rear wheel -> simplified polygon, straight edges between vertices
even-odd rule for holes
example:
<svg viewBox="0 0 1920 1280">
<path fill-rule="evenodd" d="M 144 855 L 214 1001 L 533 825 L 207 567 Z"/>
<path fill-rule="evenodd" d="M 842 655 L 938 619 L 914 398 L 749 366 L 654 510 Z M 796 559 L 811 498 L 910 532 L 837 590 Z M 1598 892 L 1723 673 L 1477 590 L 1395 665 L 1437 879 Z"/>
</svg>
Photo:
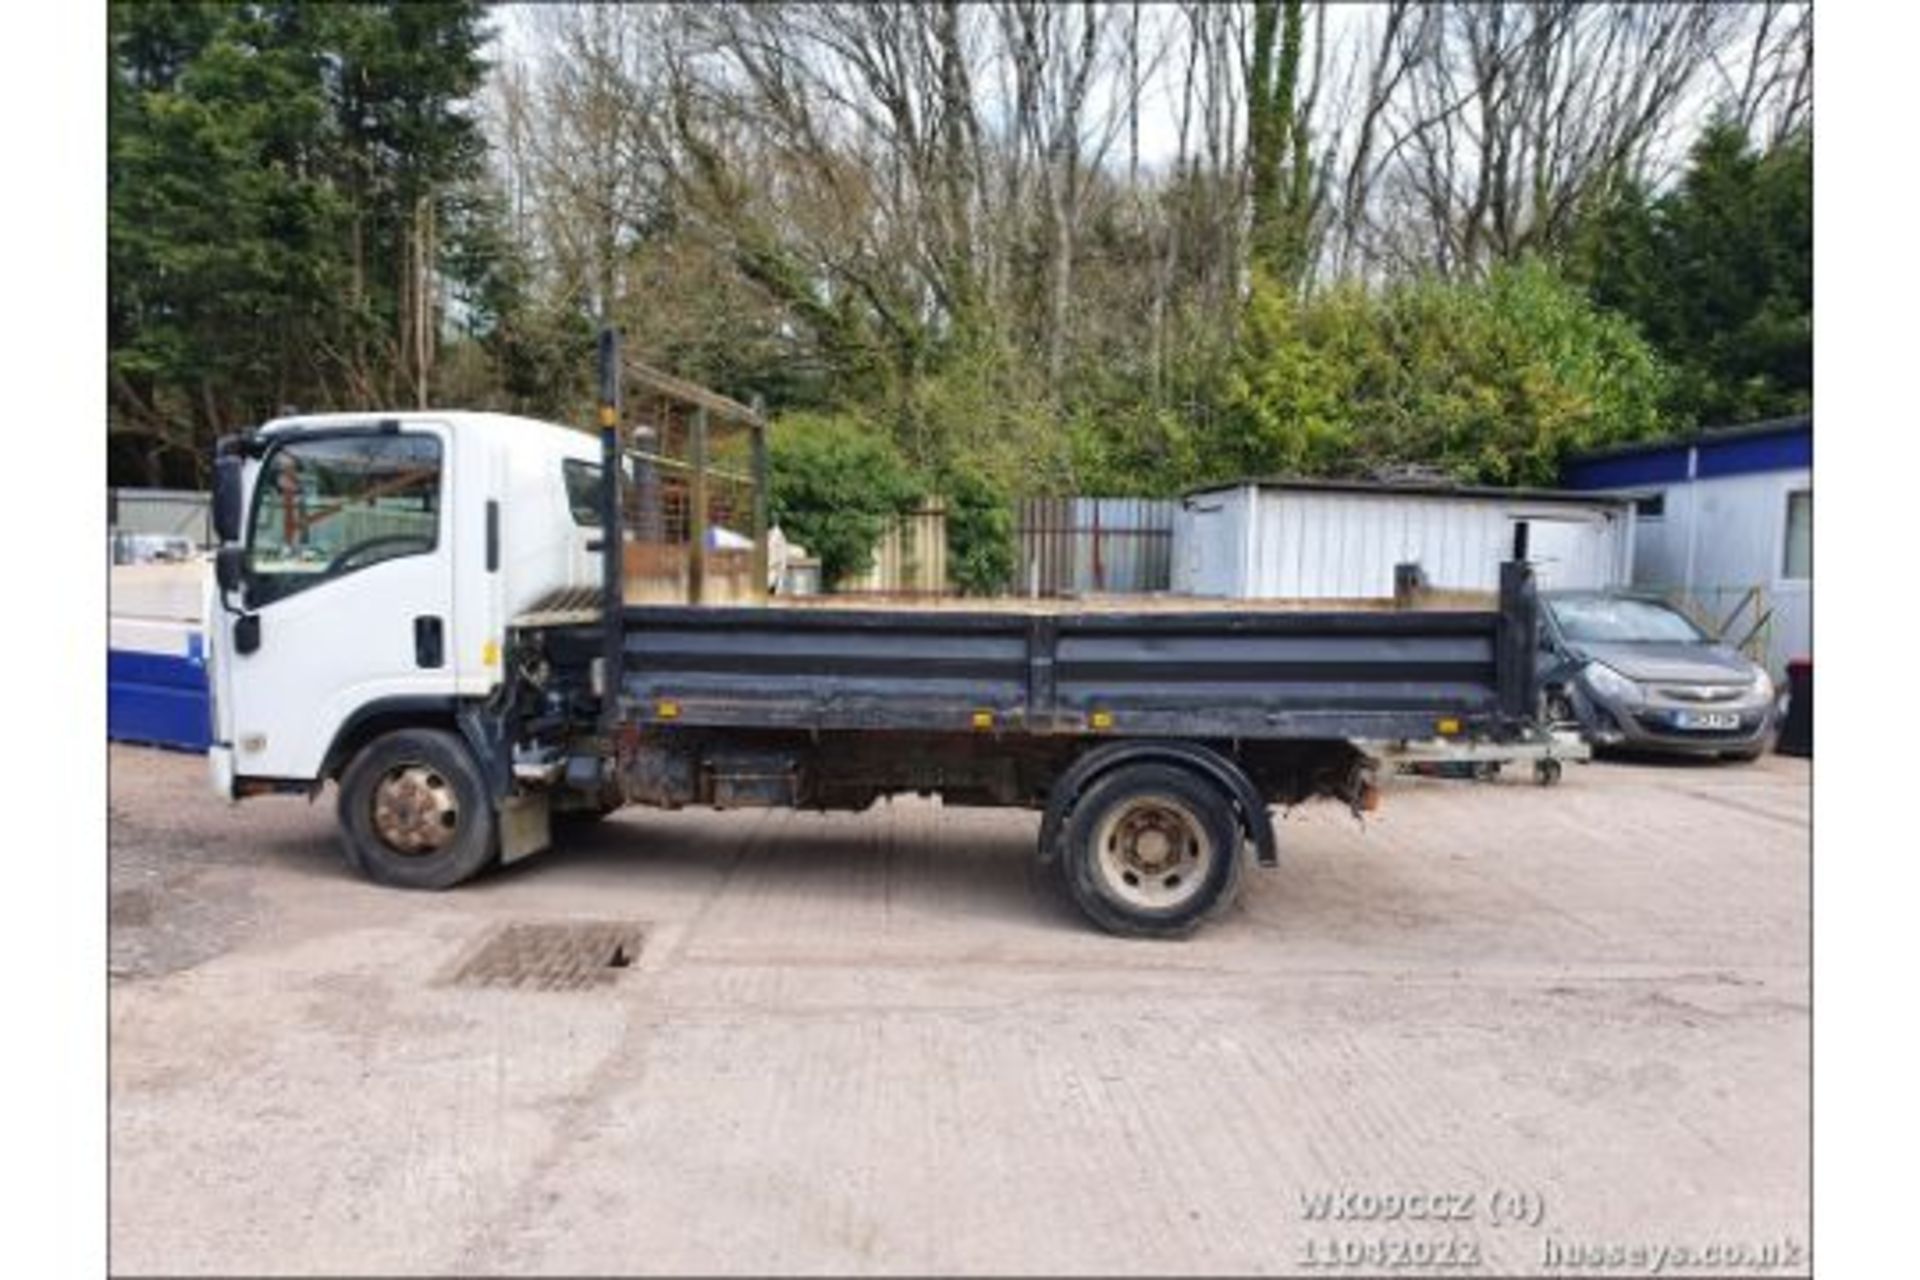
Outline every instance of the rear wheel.
<svg viewBox="0 0 1920 1280">
<path fill-rule="evenodd" d="M 492 862 L 498 851 L 498 834 L 493 806 L 483 780 L 460 737 L 436 729 L 407 729 L 385 734 L 363 748 L 340 777 L 338 814 L 343 847 L 350 865 L 377 882 L 406 888 L 446 889 L 472 877 Z"/>
<path fill-rule="evenodd" d="M 1215 784 L 1191 771 L 1173 765 L 1146 763 L 1120 767 L 1096 781 L 1075 805 L 1064 832 L 1060 860 L 1065 886 L 1082 912 L 1107 931 L 1128 936 L 1177 937 L 1191 933 L 1204 919 L 1228 906 L 1237 894 L 1241 871 L 1240 825 L 1230 800 Z"/>
</svg>

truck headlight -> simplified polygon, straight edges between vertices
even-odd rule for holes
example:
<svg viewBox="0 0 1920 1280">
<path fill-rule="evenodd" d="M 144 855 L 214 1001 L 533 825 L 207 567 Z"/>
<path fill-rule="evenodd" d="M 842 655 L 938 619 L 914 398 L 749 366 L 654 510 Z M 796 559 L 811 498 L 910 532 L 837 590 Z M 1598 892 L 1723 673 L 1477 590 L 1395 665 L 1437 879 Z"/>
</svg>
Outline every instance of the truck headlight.
<svg viewBox="0 0 1920 1280">
<path fill-rule="evenodd" d="M 1584 669 L 1583 674 L 1588 686 L 1597 694 L 1607 700 L 1637 704 L 1642 698 L 1641 686 L 1600 661 L 1590 661 Z"/>
</svg>

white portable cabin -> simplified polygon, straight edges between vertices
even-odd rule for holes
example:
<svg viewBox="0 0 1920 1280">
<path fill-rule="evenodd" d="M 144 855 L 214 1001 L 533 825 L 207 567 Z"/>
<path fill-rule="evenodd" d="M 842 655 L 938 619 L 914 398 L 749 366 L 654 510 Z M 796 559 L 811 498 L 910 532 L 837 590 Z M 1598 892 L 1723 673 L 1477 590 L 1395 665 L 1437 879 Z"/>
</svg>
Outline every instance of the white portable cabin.
<svg viewBox="0 0 1920 1280">
<path fill-rule="evenodd" d="M 1628 582 L 1633 561 L 1633 511 L 1629 501 L 1607 495 L 1538 489 L 1281 479 L 1249 481 L 1193 491 L 1184 496 L 1174 524 L 1173 589 L 1178 594 L 1254 599 L 1374 599 L 1394 596 L 1396 565 L 1418 562 L 1430 587 L 1446 591 L 1497 591 L 1501 562 L 1519 557 L 1532 563 L 1541 589 L 1612 587 Z"/>
</svg>

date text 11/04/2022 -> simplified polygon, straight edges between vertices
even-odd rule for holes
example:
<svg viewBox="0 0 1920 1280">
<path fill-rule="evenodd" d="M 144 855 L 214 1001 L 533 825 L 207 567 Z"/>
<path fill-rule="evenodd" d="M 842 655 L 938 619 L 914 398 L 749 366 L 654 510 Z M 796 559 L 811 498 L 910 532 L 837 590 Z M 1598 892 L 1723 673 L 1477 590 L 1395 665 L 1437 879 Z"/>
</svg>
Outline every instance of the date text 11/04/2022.
<svg viewBox="0 0 1920 1280">
<path fill-rule="evenodd" d="M 1470 1238 L 1450 1236 L 1424 1237 L 1341 1237 L 1311 1236 L 1302 1241 L 1295 1261 L 1301 1270 L 1360 1269 L 1381 1272 L 1404 1268 L 1473 1270 L 1482 1267 L 1484 1260 L 1478 1243 Z"/>
</svg>

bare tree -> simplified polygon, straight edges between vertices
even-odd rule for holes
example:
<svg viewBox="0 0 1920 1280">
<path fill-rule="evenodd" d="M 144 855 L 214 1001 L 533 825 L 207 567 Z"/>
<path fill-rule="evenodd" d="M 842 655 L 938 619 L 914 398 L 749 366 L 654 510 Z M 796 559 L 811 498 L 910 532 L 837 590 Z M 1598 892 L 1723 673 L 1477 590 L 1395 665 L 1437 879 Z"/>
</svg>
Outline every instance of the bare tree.
<svg viewBox="0 0 1920 1280">
<path fill-rule="evenodd" d="M 1383 259 L 1388 270 L 1431 268 L 1447 273 L 1476 273 L 1490 262 L 1561 244 L 1588 193 L 1623 175 L 1641 175 L 1669 153 L 1674 130 L 1691 119 L 1691 95 L 1739 18 L 1736 10 L 1707 4 L 1589 5 L 1567 0 L 1538 0 L 1525 5 L 1389 6 L 1380 25 L 1363 83 L 1358 120 L 1346 149 L 1336 244 L 1342 266 L 1366 269 L 1368 256 Z"/>
<path fill-rule="evenodd" d="M 724 347 L 748 321 L 815 366 L 877 378 L 911 418 L 915 387 L 970 352 L 969 368 L 1028 379 L 1021 392 L 1058 409 L 1078 370 L 1139 378 L 1143 396 L 1172 409 L 1171 392 L 1231 350 L 1256 251 L 1296 285 L 1427 271 L 1469 277 L 1504 259 L 1564 246 L 1590 197 L 1628 176 L 1658 185 L 1715 108 L 1772 140 L 1803 126 L 1811 115 L 1811 24 L 1805 4 L 1385 1 L 1362 9 L 1306 0 L 1148 5 L 1135 0 L 837 3 L 571 5 L 524 16 L 533 52 L 500 68 L 494 129 L 512 224 L 553 306 L 661 320 L 635 295 L 640 281 L 691 279 L 726 303 L 708 312 L 712 349 Z"/>
<path fill-rule="evenodd" d="M 1713 64 L 1724 93 L 1726 115 L 1754 140 L 1770 146 L 1810 124 L 1812 99 L 1812 5 L 1766 0 L 1756 10 L 1743 50 L 1737 41 L 1714 55 Z"/>
</svg>

